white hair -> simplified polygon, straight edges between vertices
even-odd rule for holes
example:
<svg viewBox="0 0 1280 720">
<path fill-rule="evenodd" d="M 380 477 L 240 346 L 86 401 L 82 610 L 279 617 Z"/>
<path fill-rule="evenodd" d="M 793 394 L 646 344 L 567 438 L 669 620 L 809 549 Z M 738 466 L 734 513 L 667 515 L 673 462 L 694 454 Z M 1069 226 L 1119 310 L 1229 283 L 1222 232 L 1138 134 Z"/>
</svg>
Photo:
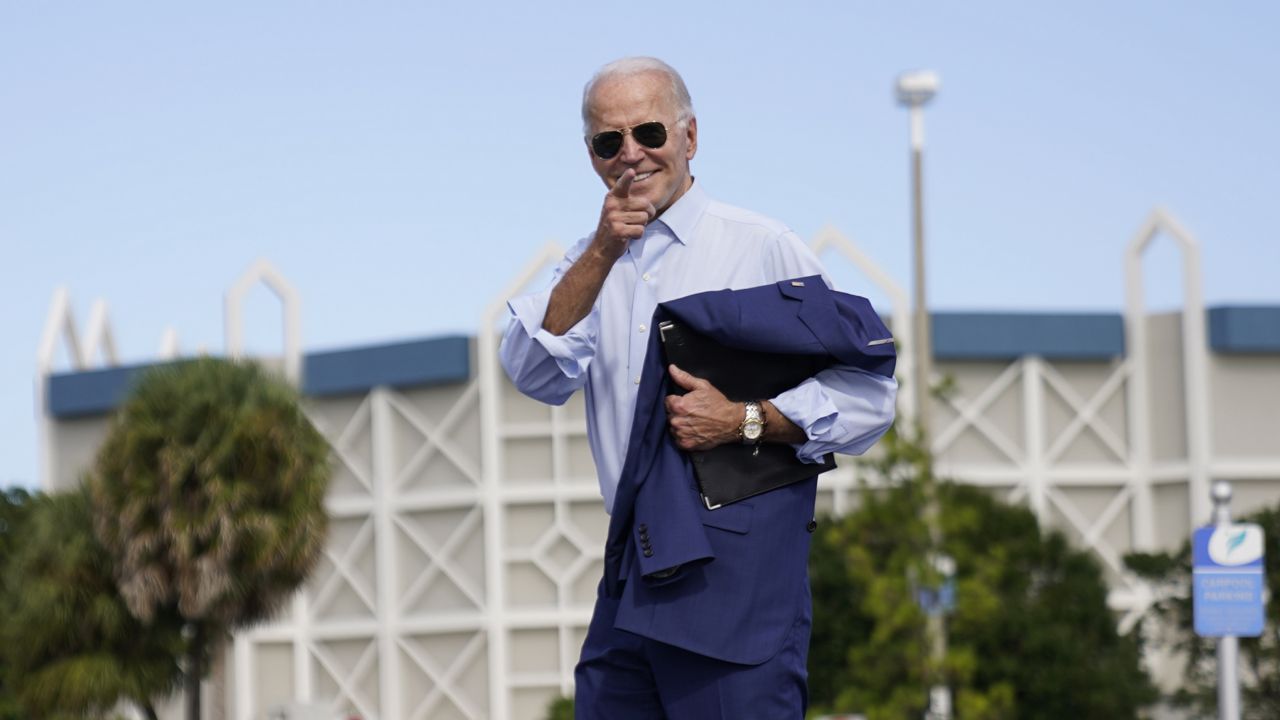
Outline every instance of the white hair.
<svg viewBox="0 0 1280 720">
<path fill-rule="evenodd" d="M 669 91 L 670 99 L 677 110 L 676 125 L 684 125 L 695 116 L 690 94 L 680 74 L 673 67 L 654 57 L 637 56 L 623 58 L 609 63 L 599 69 L 584 86 L 581 112 L 583 121 L 584 135 L 590 131 L 590 102 L 592 93 L 597 84 L 604 80 L 627 77 L 656 72 L 666 75 L 669 81 Z"/>
</svg>

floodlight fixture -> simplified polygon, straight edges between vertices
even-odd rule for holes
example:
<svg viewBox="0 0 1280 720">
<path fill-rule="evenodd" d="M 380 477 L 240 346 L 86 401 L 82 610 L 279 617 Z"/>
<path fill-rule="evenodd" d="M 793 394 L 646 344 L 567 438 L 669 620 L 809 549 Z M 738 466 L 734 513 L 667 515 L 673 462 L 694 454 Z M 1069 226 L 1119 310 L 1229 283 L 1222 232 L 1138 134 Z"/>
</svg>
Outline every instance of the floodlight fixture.
<svg viewBox="0 0 1280 720">
<path fill-rule="evenodd" d="M 896 84 L 896 95 L 898 101 L 901 105 L 913 108 L 923 106 L 936 94 L 940 83 L 937 73 L 930 70 L 916 70 L 903 73 L 898 77 Z"/>
</svg>

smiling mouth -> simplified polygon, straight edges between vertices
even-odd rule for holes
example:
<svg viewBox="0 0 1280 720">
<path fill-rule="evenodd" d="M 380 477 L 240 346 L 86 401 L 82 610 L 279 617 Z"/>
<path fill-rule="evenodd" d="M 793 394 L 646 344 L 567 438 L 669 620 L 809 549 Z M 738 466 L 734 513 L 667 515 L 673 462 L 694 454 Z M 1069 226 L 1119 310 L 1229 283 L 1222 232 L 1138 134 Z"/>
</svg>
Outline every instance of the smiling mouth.
<svg viewBox="0 0 1280 720">
<path fill-rule="evenodd" d="M 650 172 L 641 173 L 636 175 L 633 182 L 640 182 L 645 180 L 652 176 L 656 171 L 648 171 Z"/>
</svg>

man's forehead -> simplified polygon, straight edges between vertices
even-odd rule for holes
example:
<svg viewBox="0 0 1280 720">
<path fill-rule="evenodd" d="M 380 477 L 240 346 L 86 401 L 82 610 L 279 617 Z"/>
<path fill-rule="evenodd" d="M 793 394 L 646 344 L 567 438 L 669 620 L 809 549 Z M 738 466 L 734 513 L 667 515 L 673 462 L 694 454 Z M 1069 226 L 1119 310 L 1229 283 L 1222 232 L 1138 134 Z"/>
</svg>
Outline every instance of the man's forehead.
<svg viewBox="0 0 1280 720">
<path fill-rule="evenodd" d="M 675 109 L 670 94 L 666 78 L 662 73 L 652 72 L 603 79 L 593 87 L 590 95 L 589 114 L 593 121 L 607 124 L 611 122 L 627 122 L 632 114 L 639 112 L 648 113 L 674 114 Z M 646 117 L 640 122 L 659 118 Z"/>
</svg>

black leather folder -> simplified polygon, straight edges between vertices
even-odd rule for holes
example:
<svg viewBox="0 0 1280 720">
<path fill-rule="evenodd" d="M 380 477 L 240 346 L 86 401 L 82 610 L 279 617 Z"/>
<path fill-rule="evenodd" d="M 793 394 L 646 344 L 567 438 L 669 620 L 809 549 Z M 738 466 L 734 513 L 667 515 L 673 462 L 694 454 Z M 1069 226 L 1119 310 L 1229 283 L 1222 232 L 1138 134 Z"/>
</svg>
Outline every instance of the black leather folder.
<svg viewBox="0 0 1280 720">
<path fill-rule="evenodd" d="M 659 326 L 666 361 L 693 375 L 707 380 L 730 400 L 742 402 L 767 400 L 798 385 L 831 364 L 827 356 L 754 352 L 727 347 L 674 321 L 664 321 Z M 727 444 L 709 450 L 689 452 L 704 504 L 712 509 L 812 477 L 835 468 L 833 454 L 827 453 L 821 463 L 805 463 L 797 459 L 793 446 L 776 443 L 761 443 L 757 445 Z M 672 380 L 669 384 L 673 394 L 684 394 L 684 390 Z"/>
</svg>

